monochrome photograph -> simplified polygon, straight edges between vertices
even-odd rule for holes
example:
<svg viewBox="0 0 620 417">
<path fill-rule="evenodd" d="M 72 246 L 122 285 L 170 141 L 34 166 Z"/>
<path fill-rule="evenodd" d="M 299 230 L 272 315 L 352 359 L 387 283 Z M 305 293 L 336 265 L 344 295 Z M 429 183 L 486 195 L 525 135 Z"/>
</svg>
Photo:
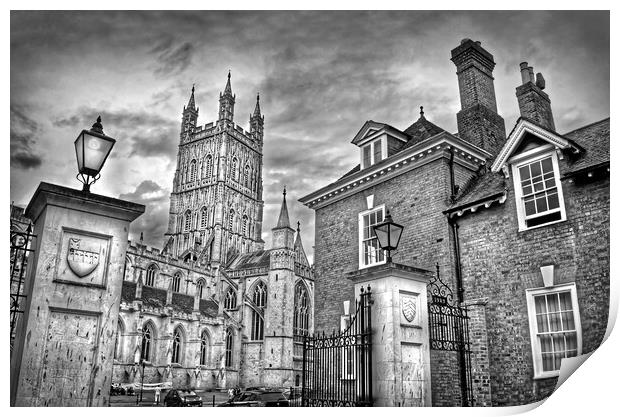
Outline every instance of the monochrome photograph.
<svg viewBox="0 0 620 417">
<path fill-rule="evenodd" d="M 575 365 L 603 344 L 614 309 L 610 289 L 610 10 L 435 10 L 161 10 L 10 10 L 10 407 L 512 407 L 539 403 L 550 397 Z"/>
</svg>

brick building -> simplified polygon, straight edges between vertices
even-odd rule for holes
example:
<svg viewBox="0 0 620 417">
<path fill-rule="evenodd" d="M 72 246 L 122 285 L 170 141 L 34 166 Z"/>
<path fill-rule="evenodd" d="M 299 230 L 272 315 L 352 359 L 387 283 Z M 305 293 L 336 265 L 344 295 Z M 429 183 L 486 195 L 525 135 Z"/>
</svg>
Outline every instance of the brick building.
<svg viewBox="0 0 620 417">
<path fill-rule="evenodd" d="M 452 134 L 428 121 L 421 107 L 420 118 L 402 131 L 385 123 L 367 121 L 351 141 L 359 148 L 361 163 L 336 181 L 299 200 L 315 212 L 315 327 L 318 332 L 338 328 L 343 314 L 343 301 L 353 299 L 353 284 L 345 278 L 345 273 L 385 263 L 385 257 L 372 233 L 372 225 L 382 222 L 388 210 L 396 222 L 406 226 L 397 251 L 392 253 L 395 262 L 434 271 L 437 264 L 441 278 L 452 289 L 458 304 L 468 308 L 471 348 L 470 385 L 475 406 L 526 404 L 550 395 L 556 383 L 561 358 L 590 352 L 600 345 L 606 328 L 609 303 L 609 118 L 567 133 L 556 132 L 549 96 L 544 92 L 545 79 L 525 63 L 520 64 L 522 84 L 515 89 L 521 116 L 507 137 L 503 118 L 497 112 L 493 80 L 494 58 L 480 43 L 467 39 L 451 51 L 451 59 L 456 66 L 461 103 L 457 118 L 458 133 Z M 454 352 L 431 350 L 431 382 L 433 405 L 462 405 L 458 357 Z"/>
</svg>

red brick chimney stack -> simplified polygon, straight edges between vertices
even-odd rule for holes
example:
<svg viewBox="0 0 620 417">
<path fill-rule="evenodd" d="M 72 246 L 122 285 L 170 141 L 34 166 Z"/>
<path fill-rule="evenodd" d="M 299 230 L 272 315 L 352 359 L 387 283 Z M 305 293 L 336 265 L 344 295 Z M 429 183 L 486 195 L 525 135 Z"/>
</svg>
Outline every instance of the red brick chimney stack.
<svg viewBox="0 0 620 417">
<path fill-rule="evenodd" d="M 459 136 L 465 140 L 496 155 L 506 141 L 504 119 L 497 112 L 497 107 L 494 86 L 493 70 L 496 65 L 492 55 L 482 47 L 480 42 L 469 39 L 463 39 L 459 45 L 451 51 L 451 58 L 457 69 L 457 73 L 461 104 L 461 109 L 457 114 L 457 123 Z"/>
<path fill-rule="evenodd" d="M 515 89 L 521 116 L 527 118 L 544 127 L 555 132 L 555 127 L 551 108 L 551 104 L 549 96 L 544 91 L 546 83 L 542 73 L 538 73 L 535 78 L 533 67 L 529 66 L 527 62 L 522 62 L 520 65 L 522 84 Z"/>
</svg>

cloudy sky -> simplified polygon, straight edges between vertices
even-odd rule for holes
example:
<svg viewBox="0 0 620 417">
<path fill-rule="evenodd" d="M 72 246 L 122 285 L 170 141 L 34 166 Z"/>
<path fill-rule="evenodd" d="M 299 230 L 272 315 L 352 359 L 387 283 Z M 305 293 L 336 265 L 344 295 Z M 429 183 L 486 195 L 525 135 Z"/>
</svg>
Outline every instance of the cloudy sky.
<svg viewBox="0 0 620 417">
<path fill-rule="evenodd" d="M 450 132 L 456 132 L 456 113 L 460 108 L 455 68 L 450 61 L 450 52 L 464 37 L 478 40 L 496 58 L 495 83 L 499 111 L 509 132 L 518 116 L 515 88 L 520 83 L 519 62 L 526 61 L 545 76 L 558 131 L 562 133 L 609 116 L 609 14 L 605 12 L 402 12 L 12 12 L 10 48 L 10 199 L 25 206 L 40 180 L 77 188 L 73 140 L 101 114 L 105 132 L 118 140 L 93 192 L 146 204 L 148 211 L 131 226 L 131 240 L 143 232 L 147 245 L 162 247 L 179 137 L 181 111 L 195 82 L 200 125 L 216 120 L 219 93 L 224 88 L 229 68 L 232 72 L 232 88 L 236 95 L 235 122 L 247 129 L 258 91 L 265 120 L 264 170 L 263 174 L 265 207 L 264 240 L 270 242 L 269 229 L 275 224 L 283 185 L 287 184 L 291 221 L 301 221 L 306 250 L 312 256 L 314 239 L 314 213 L 295 200 L 333 181 L 358 163 L 359 152 L 350 142 L 365 120 L 373 119 L 404 129 L 417 118 L 422 104 L 427 118 Z"/>
</svg>

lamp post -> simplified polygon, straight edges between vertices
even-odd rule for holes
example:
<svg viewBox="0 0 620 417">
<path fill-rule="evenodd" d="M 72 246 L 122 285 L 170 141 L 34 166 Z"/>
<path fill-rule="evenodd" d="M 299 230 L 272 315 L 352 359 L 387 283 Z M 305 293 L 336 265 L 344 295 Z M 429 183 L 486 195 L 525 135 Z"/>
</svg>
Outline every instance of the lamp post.
<svg viewBox="0 0 620 417">
<path fill-rule="evenodd" d="M 144 379 L 145 363 L 144 359 L 141 359 L 141 366 L 142 370 L 141 375 L 141 387 L 139 399 L 139 403 L 138 401 L 138 397 L 136 397 L 136 403 L 137 405 L 142 402 L 143 398 L 143 383 Z"/>
<path fill-rule="evenodd" d="M 78 167 L 78 173 L 76 177 L 79 181 L 83 183 L 83 192 L 90 192 L 90 185 L 100 178 L 100 172 L 116 141 L 116 140 L 104 134 L 100 115 L 92 126 L 90 130 L 83 130 L 78 136 L 74 143 Z"/>
<path fill-rule="evenodd" d="M 387 251 L 387 263 L 392 263 L 391 251 L 397 249 L 404 227 L 393 222 L 389 209 L 383 222 L 373 226 L 374 233 L 378 240 L 379 244 L 382 249 Z"/>
</svg>

